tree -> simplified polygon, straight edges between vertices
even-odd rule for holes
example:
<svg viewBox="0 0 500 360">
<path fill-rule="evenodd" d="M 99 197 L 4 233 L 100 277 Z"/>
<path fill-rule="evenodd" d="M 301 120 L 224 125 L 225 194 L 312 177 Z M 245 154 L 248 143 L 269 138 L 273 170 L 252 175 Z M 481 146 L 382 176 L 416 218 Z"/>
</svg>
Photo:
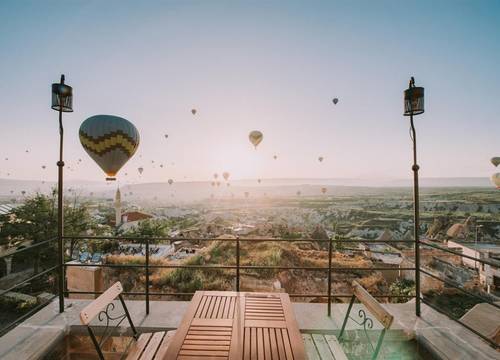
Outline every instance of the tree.
<svg viewBox="0 0 500 360">
<path fill-rule="evenodd" d="M 27 199 L 24 204 L 16 208 L 8 215 L 0 215 L 0 241 L 11 246 L 16 242 L 29 241 L 34 244 L 57 238 L 57 198 L 55 190 L 50 195 L 46 195 L 38 193 L 32 197 Z M 66 236 L 76 236 L 85 235 L 94 232 L 97 228 L 95 223 L 91 217 L 86 204 L 79 204 L 76 197 L 72 202 L 66 201 L 64 205 L 64 228 Z M 35 274 L 39 271 L 41 262 L 44 267 L 51 265 L 55 265 L 57 246 L 57 241 L 53 241 L 36 247 L 32 250 L 28 250 L 21 254 L 32 258 Z M 72 251 L 77 241 L 70 241 L 70 251 Z"/>
<path fill-rule="evenodd" d="M 156 219 L 148 219 L 146 220 L 140 221 L 136 227 L 133 227 L 127 231 L 123 233 L 124 236 L 131 237 L 146 237 L 150 238 L 159 237 L 167 237 L 170 229 L 170 225 L 168 221 L 164 220 Z M 153 243 L 154 240 L 150 242 Z"/>
</svg>

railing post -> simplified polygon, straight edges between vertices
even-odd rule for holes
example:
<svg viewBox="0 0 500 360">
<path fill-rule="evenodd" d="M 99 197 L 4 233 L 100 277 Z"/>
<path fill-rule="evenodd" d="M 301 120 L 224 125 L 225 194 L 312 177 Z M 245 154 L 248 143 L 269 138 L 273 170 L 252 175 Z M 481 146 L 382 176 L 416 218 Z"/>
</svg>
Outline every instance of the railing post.
<svg viewBox="0 0 500 360">
<path fill-rule="evenodd" d="M 331 315 L 331 300 L 332 302 L 331 295 L 331 283 L 332 263 L 332 256 L 333 248 L 332 239 L 330 236 L 328 246 L 329 257 L 328 264 L 328 297 L 327 295 L 328 302 L 327 311 L 329 318 Z"/>
<path fill-rule="evenodd" d="M 236 239 L 236 291 L 239 292 L 240 290 L 240 240 L 238 236 Z"/>
<path fill-rule="evenodd" d="M 413 164 L 412 169 L 414 176 L 413 196 L 414 200 L 414 230 L 415 252 L 415 290 L 416 294 L 415 311 L 417 317 L 421 316 L 420 282 L 420 239 L 419 234 L 420 230 L 419 207 L 419 177 L 418 179 L 419 166 L 417 163 L 417 156 L 416 133 L 413 120 L 413 114 L 411 114 L 410 117 L 412 139 L 413 141 Z"/>
<path fill-rule="evenodd" d="M 145 286 L 146 304 L 146 314 L 149 314 L 150 307 L 149 300 L 149 237 L 147 237 L 146 240 L 146 282 Z"/>
</svg>

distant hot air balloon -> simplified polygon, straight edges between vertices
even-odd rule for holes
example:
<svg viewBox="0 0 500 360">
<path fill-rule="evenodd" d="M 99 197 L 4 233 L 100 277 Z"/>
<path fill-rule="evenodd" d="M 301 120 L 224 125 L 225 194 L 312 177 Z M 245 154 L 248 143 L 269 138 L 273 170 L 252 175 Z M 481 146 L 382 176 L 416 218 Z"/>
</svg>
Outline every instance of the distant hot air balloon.
<svg viewBox="0 0 500 360">
<path fill-rule="evenodd" d="M 194 116 L 197 112 L 197 110 L 196 109 L 192 109 L 191 112 Z"/>
<path fill-rule="evenodd" d="M 213 174 L 214 179 L 217 179 L 218 178 L 218 174 L 216 173 Z"/>
<path fill-rule="evenodd" d="M 42 169 L 46 169 L 46 166 L 44 165 L 42 165 Z"/>
<path fill-rule="evenodd" d="M 257 147 L 263 139 L 263 135 L 262 132 L 255 130 L 250 132 L 249 137 L 250 142 L 254 145 L 255 148 L 258 148 Z"/>
<path fill-rule="evenodd" d="M 300 196 L 301 195 L 301 191 L 297 191 L 296 194 L 298 196 Z"/>
<path fill-rule="evenodd" d="M 13 194 L 15 192 L 12 190 L 10 190 L 10 193 Z"/>
<path fill-rule="evenodd" d="M 211 183 L 211 186 L 215 186 L 216 184 L 215 180 L 214 182 L 213 180 Z"/>
<path fill-rule="evenodd" d="M 168 184 L 171 185 L 173 184 L 173 179 L 168 179 Z"/>
<path fill-rule="evenodd" d="M 127 120 L 120 117 L 108 115 L 96 115 L 85 120 L 82 124 L 79 131 L 80 140 L 84 148 L 91 158 L 98 164 L 108 177 L 107 180 L 114 180 L 117 173 L 122 167 L 135 153 L 139 145 L 140 138 L 139 133 L 135 126 Z"/>
<path fill-rule="evenodd" d="M 261 178 L 257 179 L 257 181 L 260 185 L 261 182 L 261 179 L 259 179 Z"/>
<path fill-rule="evenodd" d="M 321 191 L 324 195 L 327 191 L 327 188 L 323 187 L 322 189 L 321 187 Z"/>
<path fill-rule="evenodd" d="M 275 155 L 273 157 L 275 161 L 277 159 L 277 155 Z"/>
<path fill-rule="evenodd" d="M 160 168 L 163 168 L 163 164 L 160 164 Z"/>
<path fill-rule="evenodd" d="M 24 196 L 26 193 L 27 192 L 23 190 L 22 192 L 21 190 L 21 194 Z"/>
<path fill-rule="evenodd" d="M 163 136 L 167 139 L 168 138 L 168 134 L 166 134 Z"/>
<path fill-rule="evenodd" d="M 500 189 L 500 173 L 496 173 L 492 175 L 491 178 L 492 183 L 496 186 L 497 189 Z"/>
<path fill-rule="evenodd" d="M 25 150 L 26 153 L 29 153 L 29 150 Z"/>
<path fill-rule="evenodd" d="M 244 192 L 245 197 L 248 198 L 249 194 L 249 192 Z"/>
<path fill-rule="evenodd" d="M 491 157 L 491 162 L 496 168 L 499 164 L 500 166 L 500 157 L 494 157 L 492 159 Z"/>
<path fill-rule="evenodd" d="M 139 174 L 142 174 L 144 170 L 143 167 L 139 167 L 138 170 Z"/>
<path fill-rule="evenodd" d="M 229 172 L 223 172 L 222 177 L 223 175 L 223 178 L 227 181 L 230 175 Z"/>
<path fill-rule="evenodd" d="M 335 106 L 338 102 L 339 101 L 338 98 L 333 98 L 332 103 L 333 101 L 333 103 Z"/>
<path fill-rule="evenodd" d="M 90 192 L 90 196 L 93 196 L 95 194 L 92 192 Z"/>
<path fill-rule="evenodd" d="M 228 188 L 231 184 L 229 183 L 228 183 L 226 184 Z"/>
<path fill-rule="evenodd" d="M 154 163 L 156 161 L 152 160 L 151 159 L 151 163 Z"/>
<path fill-rule="evenodd" d="M 317 158 L 319 159 L 318 160 L 321 162 L 325 159 L 323 158 L 325 157 L 321 156 Z"/>
</svg>

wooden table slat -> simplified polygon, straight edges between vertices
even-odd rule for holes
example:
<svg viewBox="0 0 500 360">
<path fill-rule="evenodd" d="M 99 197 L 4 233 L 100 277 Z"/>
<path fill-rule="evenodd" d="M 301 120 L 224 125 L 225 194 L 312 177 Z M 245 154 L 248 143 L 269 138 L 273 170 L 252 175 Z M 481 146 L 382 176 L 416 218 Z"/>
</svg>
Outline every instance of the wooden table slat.
<svg viewBox="0 0 500 360">
<path fill-rule="evenodd" d="M 304 344 L 293 313 L 289 296 L 283 293 L 249 293 L 198 291 L 193 298 L 184 318 L 171 343 L 164 358 L 170 360 L 269 360 L 273 359 L 286 360 L 306 360 Z"/>
</svg>

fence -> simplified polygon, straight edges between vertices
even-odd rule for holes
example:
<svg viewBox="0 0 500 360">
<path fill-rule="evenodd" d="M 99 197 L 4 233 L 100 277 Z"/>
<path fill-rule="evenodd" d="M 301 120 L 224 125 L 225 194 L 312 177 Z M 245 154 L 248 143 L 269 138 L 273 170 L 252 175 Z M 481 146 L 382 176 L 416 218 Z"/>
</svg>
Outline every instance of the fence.
<svg viewBox="0 0 500 360">
<path fill-rule="evenodd" d="M 401 267 L 397 268 L 377 267 L 334 267 L 332 264 L 334 239 L 328 239 L 317 240 L 305 239 L 261 238 L 239 238 L 233 239 L 225 238 L 188 238 L 184 239 L 163 237 L 152 238 L 138 237 L 65 237 L 65 240 L 75 239 L 84 240 L 117 240 L 138 242 L 145 246 L 145 264 L 71 264 L 65 263 L 63 267 L 74 266 L 87 266 L 117 268 L 144 268 L 146 271 L 144 292 L 124 292 L 124 295 L 145 295 L 146 311 L 149 315 L 149 303 L 151 295 L 166 296 L 191 296 L 195 293 L 184 293 L 176 292 L 172 293 L 156 292 L 150 292 L 150 269 L 166 268 L 175 269 L 192 269 L 205 270 L 218 269 L 235 271 L 235 291 L 240 291 L 241 270 L 294 270 L 317 271 L 327 273 L 327 288 L 324 293 L 293 293 L 288 295 L 292 297 L 315 298 L 327 298 L 327 312 L 329 317 L 331 313 L 331 303 L 334 298 L 350 298 L 353 294 L 332 294 L 332 273 L 346 271 L 401 271 L 406 270 L 415 271 L 415 267 Z M 275 266 L 253 265 L 241 265 L 241 242 L 301 242 L 311 241 L 328 244 L 328 266 Z M 176 264 L 160 265 L 150 264 L 150 242 L 155 241 L 172 241 L 185 240 L 196 242 L 210 242 L 214 241 L 233 242 L 235 246 L 235 265 L 180 265 Z M 414 244 L 413 240 L 397 240 L 386 242 L 378 240 L 364 240 L 340 239 L 341 243 L 403 243 Z M 411 298 L 415 296 L 383 294 L 374 296 L 386 298 Z M 86 292 L 66 291 L 67 294 L 73 293 L 86 294 L 100 294 L 96 292 Z"/>
<path fill-rule="evenodd" d="M 59 265 L 54 265 L 33 274 L 6 289 L 0 290 L 0 298 L 4 298 L 4 296 L 23 286 L 28 286 L 35 281 L 45 276 L 53 273 L 57 273 L 60 269 Z M 0 329 L 0 336 L 2 336 L 11 329 L 40 310 L 58 296 L 53 294 L 53 296 L 39 303 L 12 321 L 9 322 Z M 30 253 L 35 250 L 38 254 L 42 251 L 44 247 L 49 247 L 53 243 L 57 243 L 57 238 L 52 238 L 52 239 L 36 242 L 34 244 L 21 248 L 9 253 L 0 255 L 0 261 L 4 261 L 8 258 L 12 258 L 20 254 L 25 255 L 25 253 Z"/>
<path fill-rule="evenodd" d="M 488 303 L 496 308 L 500 308 L 500 306 L 491 299 L 471 292 L 458 284 L 435 275 L 423 268 L 409 267 L 388 268 L 384 267 L 339 267 L 333 266 L 333 253 L 335 240 L 331 239 L 315 240 L 308 239 L 256 238 L 188 238 L 184 239 L 164 237 L 63 237 L 64 242 L 71 240 L 132 241 L 145 246 L 145 264 L 109 264 L 63 263 L 62 267 L 52 266 L 0 292 L 0 297 L 13 290 L 35 280 L 44 275 L 57 271 L 59 280 L 65 278 L 65 270 L 71 266 L 84 266 L 116 268 L 140 268 L 145 270 L 145 282 L 144 291 L 138 292 L 123 292 L 124 295 L 145 296 L 146 314 L 150 313 L 150 296 L 191 296 L 195 293 L 185 292 L 150 292 L 150 270 L 163 268 L 174 269 L 213 270 L 211 269 L 230 270 L 235 271 L 235 292 L 240 290 L 241 270 L 298 270 L 322 272 L 327 274 L 327 287 L 323 293 L 291 293 L 289 297 L 316 298 L 326 299 L 328 316 L 331 316 L 331 304 L 335 298 L 350 298 L 353 294 L 332 293 L 332 284 L 334 280 L 334 273 L 346 271 L 415 271 L 415 284 L 419 283 L 422 275 L 431 277 L 442 282 L 447 286 L 454 288 L 477 299 L 482 302 Z M 302 242 L 304 241 L 313 241 L 319 243 L 327 243 L 328 259 L 328 266 L 281 266 L 241 265 L 241 244 L 245 242 Z M 180 240 L 185 240 L 199 242 L 208 242 L 217 241 L 234 243 L 235 249 L 235 265 L 185 265 L 175 264 L 159 265 L 150 263 L 150 250 L 151 242 L 166 241 L 173 242 Z M 374 297 L 393 298 L 416 298 L 416 303 L 421 301 L 435 310 L 446 315 L 485 340 L 493 347 L 499 349 L 498 345 L 490 339 L 469 326 L 459 319 L 451 316 L 422 296 L 385 294 Z M 493 266 L 499 266 L 495 262 L 484 259 L 475 258 L 425 240 L 421 240 L 419 250 L 426 247 L 435 249 L 473 260 L 480 264 L 487 264 Z M 343 244 L 353 243 L 376 244 L 415 244 L 414 240 L 393 240 L 387 241 L 355 239 L 337 239 Z M 0 330 L 0 336 L 42 308 L 47 304 L 43 302 Z M 58 239 L 49 239 L 16 251 L 7 255 L 1 255 L 0 259 L 55 242 Z M 64 283 L 64 295 L 73 294 L 89 294 L 96 295 L 100 292 L 80 291 L 68 291 Z M 60 295 L 59 299 L 64 302 L 64 297 Z"/>
</svg>

